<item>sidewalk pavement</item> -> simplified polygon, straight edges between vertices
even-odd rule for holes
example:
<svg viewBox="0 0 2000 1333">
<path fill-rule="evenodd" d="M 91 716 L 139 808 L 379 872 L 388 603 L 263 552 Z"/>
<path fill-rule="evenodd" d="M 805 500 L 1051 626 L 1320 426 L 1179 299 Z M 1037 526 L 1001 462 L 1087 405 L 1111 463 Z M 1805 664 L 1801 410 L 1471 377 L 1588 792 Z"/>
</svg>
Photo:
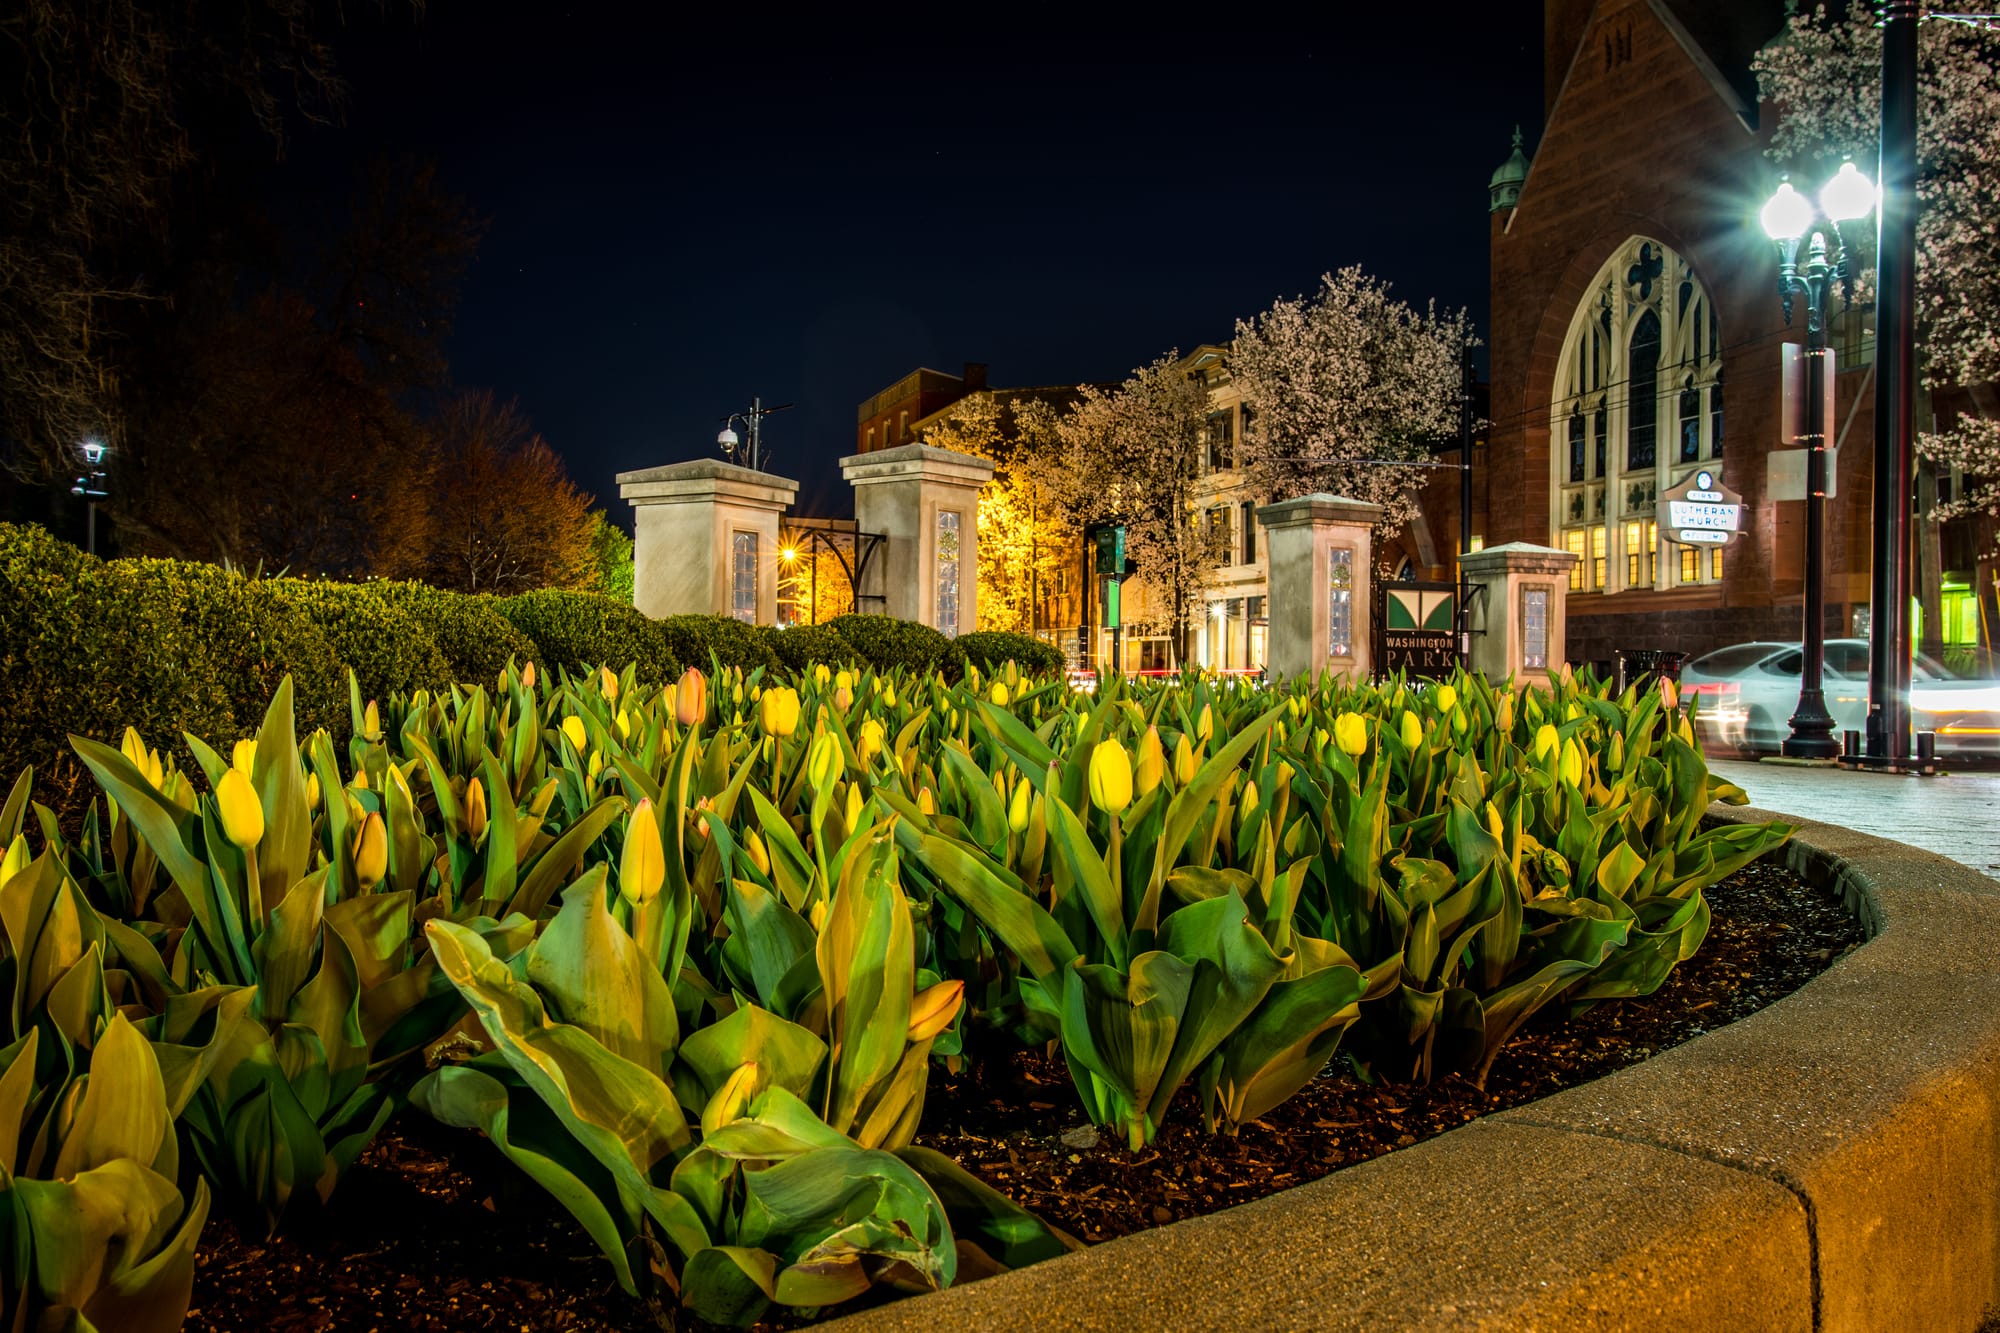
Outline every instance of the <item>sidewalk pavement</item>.
<svg viewBox="0 0 2000 1333">
<path fill-rule="evenodd" d="M 1843 826 L 1938 853 L 2000 879 L 2000 772 L 1956 773 L 1931 778 L 1730 760 L 1711 760 L 1711 769 L 1746 790 L 1754 807 Z"/>
</svg>

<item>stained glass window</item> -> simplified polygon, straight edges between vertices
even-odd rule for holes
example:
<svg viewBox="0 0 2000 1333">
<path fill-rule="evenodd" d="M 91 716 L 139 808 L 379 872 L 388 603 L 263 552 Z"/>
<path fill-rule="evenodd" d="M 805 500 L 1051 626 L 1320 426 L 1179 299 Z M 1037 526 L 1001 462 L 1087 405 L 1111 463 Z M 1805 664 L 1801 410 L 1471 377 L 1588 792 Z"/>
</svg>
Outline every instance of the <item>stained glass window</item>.
<svg viewBox="0 0 2000 1333">
<path fill-rule="evenodd" d="M 959 631 L 960 599 L 960 514 L 952 511 L 940 511 L 937 517 L 935 587 L 935 627 L 946 635 L 955 637 Z"/>
<path fill-rule="evenodd" d="M 1524 587 L 1522 595 L 1523 665 L 1528 668 L 1546 670 L 1548 662 L 1548 589 L 1544 587 Z"/>
<path fill-rule="evenodd" d="M 1701 392 L 1694 388 L 1691 379 L 1685 381 L 1679 396 L 1679 462 L 1694 462 L 1700 458 L 1701 414 Z"/>
<path fill-rule="evenodd" d="M 1346 548 L 1334 548 L 1329 551 L 1330 575 L 1330 591 L 1328 613 L 1328 650 L 1331 657 L 1350 658 L 1353 653 L 1353 629 L 1352 608 L 1353 586 L 1353 550 Z"/>
<path fill-rule="evenodd" d="M 1572 412 L 1569 423 L 1569 481 L 1580 482 L 1585 479 L 1585 423 L 1582 411 L 1578 408 Z"/>
<path fill-rule="evenodd" d="M 733 617 L 746 623 L 756 624 L 758 604 L 757 589 L 759 558 L 759 533 L 739 531 L 733 534 L 731 559 L 732 587 L 731 613 Z"/>
<path fill-rule="evenodd" d="M 1721 372 L 1717 372 L 1716 378 L 1709 392 L 1709 399 L 1711 422 L 1711 456 L 1717 458 L 1723 456 L 1723 385 Z"/>
<path fill-rule="evenodd" d="M 1651 469 L 1655 462 L 1658 407 L 1658 384 L 1661 347 L 1661 327 L 1658 315 L 1648 308 L 1638 319 L 1631 337 L 1628 414 L 1627 469 Z"/>
</svg>

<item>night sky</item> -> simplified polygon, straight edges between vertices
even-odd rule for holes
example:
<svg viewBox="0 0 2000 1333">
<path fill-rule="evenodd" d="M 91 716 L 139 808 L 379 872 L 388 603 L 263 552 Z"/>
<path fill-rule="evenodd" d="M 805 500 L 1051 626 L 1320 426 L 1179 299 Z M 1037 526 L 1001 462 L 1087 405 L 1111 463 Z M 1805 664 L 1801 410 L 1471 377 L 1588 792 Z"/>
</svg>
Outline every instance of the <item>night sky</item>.
<svg viewBox="0 0 2000 1333">
<path fill-rule="evenodd" d="M 852 451 L 858 402 L 920 364 L 948 371 L 982 360 L 999 386 L 1117 379 L 1165 350 L 1227 339 L 1236 317 L 1313 287 L 1322 271 L 1358 262 L 1411 300 L 1467 306 L 1483 331 L 1487 304 L 1486 183 L 1519 121 L 1533 138 L 1541 113 L 1540 9 L 1536 0 L 1458 1 L 1364 20 L 1360 5 L 1327 5 L 1282 20 L 1221 7 L 1081 17 L 1073 6 L 1029 4 L 854 18 L 788 17 L 766 6 L 596 5 L 430 0 L 420 17 L 351 5 L 337 48 L 352 93 L 343 126 L 309 132 L 272 177 L 279 207 L 312 208 L 344 197 L 353 168 L 385 153 L 427 156 L 491 224 L 466 286 L 450 360 L 458 383 L 516 398 L 583 484 L 629 529 L 615 472 L 713 454 L 721 417 L 752 399 L 798 404 L 766 425 L 774 470 L 802 481 L 801 513 L 852 512 L 835 460 Z"/>
</svg>

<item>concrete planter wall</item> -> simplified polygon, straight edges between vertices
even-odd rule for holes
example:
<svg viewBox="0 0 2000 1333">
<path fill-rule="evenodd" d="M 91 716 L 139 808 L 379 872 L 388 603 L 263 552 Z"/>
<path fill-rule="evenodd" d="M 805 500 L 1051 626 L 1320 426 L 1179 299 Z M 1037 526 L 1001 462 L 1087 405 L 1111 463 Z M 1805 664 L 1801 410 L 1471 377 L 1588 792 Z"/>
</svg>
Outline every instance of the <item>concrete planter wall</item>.
<svg viewBox="0 0 2000 1333">
<path fill-rule="evenodd" d="M 1789 998 L 1640 1065 L 1252 1204 L 1112 1241 L 1050 1263 L 840 1320 L 844 1333 L 904 1330 L 1371 1329 L 1972 1329 L 2000 1294 L 2000 885 L 1941 857 L 1833 826 L 1806 824 L 1786 854 L 1807 881 L 1836 887 L 1874 937 Z M 1717 819 L 1773 819 L 1763 812 L 1717 807 Z"/>
</svg>

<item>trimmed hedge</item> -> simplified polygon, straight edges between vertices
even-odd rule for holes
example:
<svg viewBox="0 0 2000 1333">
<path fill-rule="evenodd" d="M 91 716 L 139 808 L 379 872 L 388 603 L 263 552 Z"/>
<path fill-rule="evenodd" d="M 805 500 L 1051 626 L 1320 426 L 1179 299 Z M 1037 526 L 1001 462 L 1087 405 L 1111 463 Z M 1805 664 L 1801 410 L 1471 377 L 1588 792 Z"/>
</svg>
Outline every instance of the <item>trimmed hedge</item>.
<svg viewBox="0 0 2000 1333">
<path fill-rule="evenodd" d="M 969 662 L 985 670 L 1011 660 L 1024 672 L 1037 675 L 1055 674 L 1064 670 L 1066 659 L 1060 650 L 1047 642 L 1021 634 L 1001 631 L 980 631 L 962 635 L 952 641 L 953 655 L 961 662 Z"/>
<path fill-rule="evenodd" d="M 813 624 L 784 628 L 765 626 L 759 631 L 780 663 L 793 671 L 805 670 L 815 663 L 823 663 L 833 666 L 859 660 L 859 656 L 850 644 L 829 624 Z"/>
<path fill-rule="evenodd" d="M 689 614 L 665 617 L 657 622 L 657 629 L 670 655 L 684 667 L 693 666 L 705 672 L 709 671 L 711 652 L 724 667 L 740 667 L 746 674 L 758 668 L 775 669 L 778 662 L 771 645 L 757 627 L 732 618 L 716 615 Z"/>
<path fill-rule="evenodd" d="M 514 595 L 499 601 L 496 608 L 535 645 L 538 660 L 548 669 L 560 667 L 573 672 L 584 666 L 638 664 L 637 681 L 654 685 L 670 683 L 682 673 L 680 661 L 671 653 L 656 623 L 635 608 L 599 594 L 558 590 L 543 590 Z"/>
<path fill-rule="evenodd" d="M 826 622 L 867 665 L 882 671 L 899 667 L 928 673 L 945 662 L 953 641 L 934 628 L 881 615 L 847 614 Z"/>
<path fill-rule="evenodd" d="M 373 585 L 297 579 L 270 580 L 287 600 L 310 616 L 324 632 L 339 661 L 354 672 L 362 700 L 386 700 L 391 693 L 445 689 L 451 684 L 452 671 L 423 620 Z M 343 677 L 342 704 L 346 702 Z M 330 728 L 338 734 L 345 728 Z"/>
<path fill-rule="evenodd" d="M 462 594 L 415 582 L 385 582 L 368 585 L 427 625 L 456 683 L 494 685 L 511 659 L 518 666 L 537 658 L 537 643 L 516 627 L 501 610 L 500 599 L 488 594 Z"/>
</svg>

